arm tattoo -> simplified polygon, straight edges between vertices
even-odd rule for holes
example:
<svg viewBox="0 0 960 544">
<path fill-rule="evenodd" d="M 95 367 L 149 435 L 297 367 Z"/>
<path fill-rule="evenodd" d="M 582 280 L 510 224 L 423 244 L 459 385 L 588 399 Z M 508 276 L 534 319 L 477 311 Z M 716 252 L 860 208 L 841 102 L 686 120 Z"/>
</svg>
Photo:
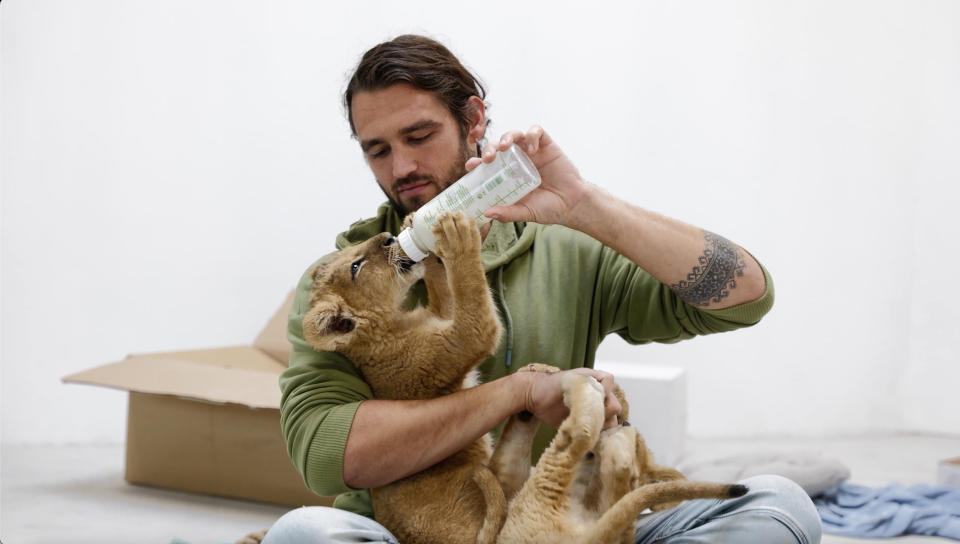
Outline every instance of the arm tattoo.
<svg viewBox="0 0 960 544">
<path fill-rule="evenodd" d="M 731 290 L 736 287 L 736 277 L 742 277 L 745 264 L 743 251 L 723 237 L 703 230 L 705 241 L 704 253 L 698 258 L 698 265 L 688 274 L 685 281 L 670 285 L 670 289 L 674 291 L 679 298 L 690 304 L 703 307 L 708 306 L 711 302 L 717 303 L 729 295 Z"/>
</svg>

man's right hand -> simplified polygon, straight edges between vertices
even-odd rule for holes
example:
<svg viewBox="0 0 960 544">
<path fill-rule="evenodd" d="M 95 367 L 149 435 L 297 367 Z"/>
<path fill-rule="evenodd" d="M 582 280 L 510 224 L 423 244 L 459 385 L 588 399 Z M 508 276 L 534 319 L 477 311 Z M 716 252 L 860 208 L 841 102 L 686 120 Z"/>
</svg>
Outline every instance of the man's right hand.
<svg viewBox="0 0 960 544">
<path fill-rule="evenodd" d="M 588 368 L 579 368 L 571 370 L 554 372 L 545 372 L 534 370 L 522 373 L 530 377 L 524 399 L 525 409 L 533 413 L 536 418 L 547 425 L 558 427 L 567 416 L 569 411 L 563 399 L 562 376 L 567 373 L 577 373 L 591 376 L 598 380 L 605 389 L 605 429 L 617 425 L 617 416 L 621 410 L 621 406 L 614 392 L 615 381 L 612 374 Z"/>
</svg>

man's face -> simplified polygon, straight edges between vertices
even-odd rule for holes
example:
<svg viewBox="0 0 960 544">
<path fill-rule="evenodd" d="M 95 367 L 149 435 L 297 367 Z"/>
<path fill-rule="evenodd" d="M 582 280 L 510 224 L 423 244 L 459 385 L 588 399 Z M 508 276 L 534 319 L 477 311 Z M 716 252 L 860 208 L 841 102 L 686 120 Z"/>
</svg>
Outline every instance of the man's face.
<svg viewBox="0 0 960 544">
<path fill-rule="evenodd" d="M 351 105 L 353 123 L 366 160 L 382 189 L 390 201 L 405 214 L 418 209 L 466 173 L 464 164 L 471 155 L 471 145 L 463 135 L 454 116 L 432 93 L 404 84 L 398 84 L 380 90 L 359 92 L 353 96 Z"/>
</svg>

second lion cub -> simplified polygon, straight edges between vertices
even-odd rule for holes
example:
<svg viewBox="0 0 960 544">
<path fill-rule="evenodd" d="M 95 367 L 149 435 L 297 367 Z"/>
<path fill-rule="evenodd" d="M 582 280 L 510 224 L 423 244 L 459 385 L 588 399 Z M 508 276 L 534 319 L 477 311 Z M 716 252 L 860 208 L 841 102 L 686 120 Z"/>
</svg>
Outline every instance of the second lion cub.
<svg viewBox="0 0 960 544">
<path fill-rule="evenodd" d="M 486 281 L 480 255 L 480 234 L 474 221 L 462 213 L 442 216 L 432 230 L 437 240 L 436 254 L 443 263 L 432 257 L 417 265 L 403 256 L 394 237 L 386 232 L 342 251 L 313 271 L 314 282 L 303 324 L 304 337 L 316 350 L 341 352 L 356 365 L 371 388 L 375 398 L 405 400 L 434 398 L 463 389 L 471 371 L 496 350 L 502 331 Z M 487 466 L 492 452 L 491 440 L 486 436 L 429 469 L 371 491 L 375 519 L 406 544 L 427 543 L 493 543 L 506 517 L 506 500 L 496 476 Z M 405 312 L 401 307 L 409 288 L 423 275 L 427 289 L 429 305 Z"/>
</svg>

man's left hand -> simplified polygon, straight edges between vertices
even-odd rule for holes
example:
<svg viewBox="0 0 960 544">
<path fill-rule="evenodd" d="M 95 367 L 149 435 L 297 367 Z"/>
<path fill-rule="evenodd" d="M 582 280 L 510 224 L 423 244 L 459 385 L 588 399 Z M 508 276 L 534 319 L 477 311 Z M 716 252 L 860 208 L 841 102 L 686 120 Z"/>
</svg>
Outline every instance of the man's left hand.
<svg viewBox="0 0 960 544">
<path fill-rule="evenodd" d="M 545 131 L 542 127 L 535 125 L 525 132 L 516 130 L 508 132 L 496 143 L 486 145 L 482 151 L 481 157 L 470 158 L 466 163 L 467 171 L 473 170 L 482 162 L 493 162 L 496 152 L 507 150 L 511 145 L 516 144 L 530 157 L 540 174 L 542 181 L 540 186 L 513 205 L 509 206 L 496 206 L 486 211 L 485 216 L 504 222 L 528 221 L 544 224 L 561 224 L 569 226 L 577 203 L 583 198 L 590 189 L 590 185 L 584 182 L 575 166 Z"/>
</svg>

